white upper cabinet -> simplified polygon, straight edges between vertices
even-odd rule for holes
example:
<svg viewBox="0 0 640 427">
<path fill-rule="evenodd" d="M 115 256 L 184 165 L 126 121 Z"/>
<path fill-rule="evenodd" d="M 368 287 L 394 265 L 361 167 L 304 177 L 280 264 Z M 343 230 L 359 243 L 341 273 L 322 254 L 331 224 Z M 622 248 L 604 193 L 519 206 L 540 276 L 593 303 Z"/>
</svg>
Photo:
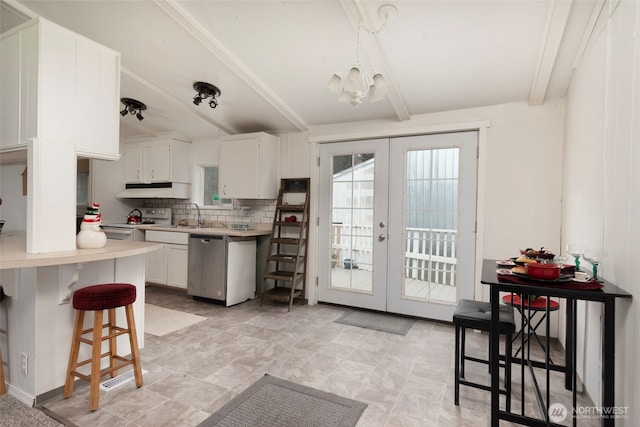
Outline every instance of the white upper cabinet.
<svg viewBox="0 0 640 427">
<path fill-rule="evenodd" d="M 122 158 L 124 174 L 124 179 L 125 183 L 140 183 L 144 182 L 143 173 L 143 159 L 142 154 L 143 148 L 140 144 L 135 146 L 130 146 L 123 149 Z"/>
<path fill-rule="evenodd" d="M 219 189 L 222 198 L 253 199 L 276 199 L 278 190 L 278 163 L 279 137 L 260 132 L 250 134 L 227 136 L 222 138 L 220 147 L 219 174 Z"/>
<path fill-rule="evenodd" d="M 0 149 L 7 150 L 22 149 L 29 140 L 34 139 L 74 143 L 77 156 L 102 159 L 117 159 L 119 155 L 120 54 L 42 18 L 38 18 L 0 35 L 0 61 L 2 98 L 0 102 Z"/>
<path fill-rule="evenodd" d="M 124 144 L 123 153 L 124 176 L 125 184 L 170 182 L 191 183 L 190 162 L 190 143 L 171 137 L 157 139 L 151 139 L 144 142 L 137 142 Z"/>
</svg>

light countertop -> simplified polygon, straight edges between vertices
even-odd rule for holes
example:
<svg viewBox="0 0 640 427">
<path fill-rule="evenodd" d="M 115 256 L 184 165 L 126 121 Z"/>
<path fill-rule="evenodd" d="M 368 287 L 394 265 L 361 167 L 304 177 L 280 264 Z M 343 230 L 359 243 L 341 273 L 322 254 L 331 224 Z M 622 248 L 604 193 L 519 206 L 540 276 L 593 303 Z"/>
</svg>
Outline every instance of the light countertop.
<svg viewBox="0 0 640 427">
<path fill-rule="evenodd" d="M 160 249 L 163 245 L 158 243 L 117 240 L 108 240 L 105 247 L 97 249 L 78 249 L 74 250 L 39 254 L 26 253 L 26 232 L 8 232 L 0 234 L 0 270 L 5 269 L 49 266 L 97 261 L 139 255 Z"/>
</svg>

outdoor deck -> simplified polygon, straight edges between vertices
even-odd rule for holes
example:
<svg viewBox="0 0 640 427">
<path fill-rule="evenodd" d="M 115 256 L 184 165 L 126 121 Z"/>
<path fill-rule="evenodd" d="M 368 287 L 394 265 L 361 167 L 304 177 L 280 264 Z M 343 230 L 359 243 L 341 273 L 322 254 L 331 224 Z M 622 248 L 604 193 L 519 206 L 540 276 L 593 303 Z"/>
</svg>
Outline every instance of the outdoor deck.
<svg viewBox="0 0 640 427">
<path fill-rule="evenodd" d="M 433 301 L 456 302 L 456 290 L 454 286 L 443 285 L 416 279 L 405 279 L 405 295 L 410 298 L 418 298 Z M 370 287 L 372 272 L 360 269 L 347 269 L 337 266 L 331 270 L 331 283 L 334 288 L 339 288 L 350 289 L 356 291 L 368 291 Z"/>
</svg>

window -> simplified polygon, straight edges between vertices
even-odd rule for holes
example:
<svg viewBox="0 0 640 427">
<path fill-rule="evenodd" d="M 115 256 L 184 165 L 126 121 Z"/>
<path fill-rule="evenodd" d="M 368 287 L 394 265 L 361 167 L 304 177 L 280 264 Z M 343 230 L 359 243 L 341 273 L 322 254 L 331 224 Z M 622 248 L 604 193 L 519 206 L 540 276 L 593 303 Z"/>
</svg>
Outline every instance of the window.
<svg viewBox="0 0 640 427">
<path fill-rule="evenodd" d="M 231 199 L 221 199 L 219 195 L 218 183 L 219 179 L 219 170 L 218 166 L 202 165 L 195 165 L 193 169 L 194 171 L 194 176 L 192 188 L 192 201 L 203 206 L 215 206 L 229 204 L 233 203 Z"/>
</svg>

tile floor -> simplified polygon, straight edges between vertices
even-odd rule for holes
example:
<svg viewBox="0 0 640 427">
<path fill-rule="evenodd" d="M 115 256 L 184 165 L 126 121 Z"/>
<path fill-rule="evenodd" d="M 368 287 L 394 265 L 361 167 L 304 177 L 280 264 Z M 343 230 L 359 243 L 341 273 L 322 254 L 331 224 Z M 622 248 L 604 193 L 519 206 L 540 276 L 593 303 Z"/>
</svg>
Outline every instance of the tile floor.
<svg viewBox="0 0 640 427">
<path fill-rule="evenodd" d="M 406 336 L 402 336 L 334 323 L 348 308 L 325 305 L 306 306 L 297 303 L 289 314 L 284 304 L 267 301 L 261 309 L 258 301 L 251 301 L 228 308 L 192 300 L 182 292 L 150 286 L 146 288 L 146 302 L 152 304 L 205 316 L 206 320 L 162 337 L 146 334 L 142 356 L 143 368 L 149 372 L 144 375 L 144 386 L 138 389 L 130 382 L 100 396 L 100 408 L 92 413 L 88 409 L 88 388 L 79 382 L 73 395 L 70 399 L 56 398 L 44 405 L 48 410 L 78 426 L 154 426 L 196 426 L 265 373 L 369 403 L 357 426 L 480 426 L 489 424 L 489 392 L 462 386 L 460 406 L 454 406 L 453 376 L 454 356 L 454 329 L 452 325 L 420 320 L 416 322 Z M 488 336 L 478 333 L 467 333 L 467 353 L 485 357 Z M 571 404 L 570 395 L 562 387 L 562 376 L 554 373 L 550 389 L 552 400 Z M 467 378 L 488 381 L 487 366 L 467 363 Z M 520 368 L 513 365 L 514 391 L 513 408 L 520 408 Z M 535 398 L 529 393 L 525 400 L 527 411 L 536 411 Z M 552 355 L 561 360 L 560 349 L 555 344 Z M 526 388 L 530 391 L 530 378 L 525 376 Z M 579 425 L 592 425 L 589 420 L 580 420 Z M 579 404 L 590 405 L 579 395 Z"/>
</svg>

